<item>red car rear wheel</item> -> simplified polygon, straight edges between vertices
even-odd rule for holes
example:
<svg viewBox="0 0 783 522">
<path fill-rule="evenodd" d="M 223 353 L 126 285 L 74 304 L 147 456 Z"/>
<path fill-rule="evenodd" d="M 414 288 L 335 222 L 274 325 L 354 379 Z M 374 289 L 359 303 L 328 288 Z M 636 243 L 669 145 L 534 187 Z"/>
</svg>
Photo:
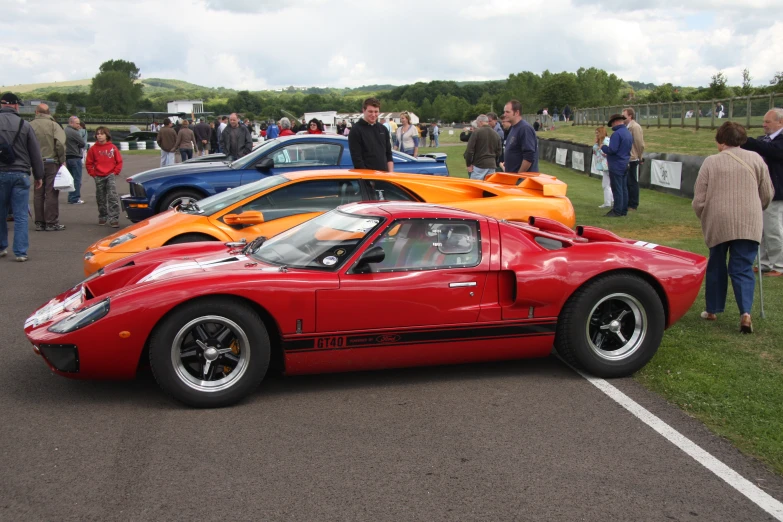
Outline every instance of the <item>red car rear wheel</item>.
<svg viewBox="0 0 783 522">
<path fill-rule="evenodd" d="M 661 300 L 654 288 L 640 277 L 630 274 L 611 274 L 590 281 L 576 292 L 568 301 L 561 312 L 556 333 L 555 346 L 559 354 L 570 364 L 600 377 L 618 377 L 630 375 L 643 367 L 656 353 L 661 341 L 665 327 L 665 314 Z"/>
</svg>

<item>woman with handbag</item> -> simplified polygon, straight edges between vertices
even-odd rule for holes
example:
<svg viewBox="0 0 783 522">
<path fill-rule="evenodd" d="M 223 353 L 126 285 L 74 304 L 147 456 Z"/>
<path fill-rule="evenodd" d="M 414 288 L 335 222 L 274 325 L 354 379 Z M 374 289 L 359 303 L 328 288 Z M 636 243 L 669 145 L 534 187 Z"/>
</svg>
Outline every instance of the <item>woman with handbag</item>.
<svg viewBox="0 0 783 522">
<path fill-rule="evenodd" d="M 417 129 L 410 123 L 410 116 L 408 112 L 402 112 L 400 115 L 400 120 L 401 124 L 397 129 L 396 134 L 398 146 L 395 146 L 395 150 L 399 150 L 407 154 L 418 157 L 419 137 Z"/>
<path fill-rule="evenodd" d="M 740 333 L 752 333 L 751 311 L 754 297 L 755 283 L 753 267 L 762 233 L 762 211 L 769 205 L 774 193 L 767 165 L 758 154 L 738 148 L 748 140 L 745 128 L 735 122 L 726 122 L 717 131 L 716 140 L 719 153 L 706 158 L 700 169 L 694 189 L 693 208 L 701 223 L 706 244 L 710 252 L 707 266 L 705 292 L 706 310 L 701 313 L 701 319 L 717 321 L 717 314 L 724 312 L 728 286 L 727 281 L 730 277 L 740 315 Z M 728 254 L 728 270 L 726 260 Z"/>
<path fill-rule="evenodd" d="M 613 199 L 606 155 L 600 148 L 605 145 L 608 146 L 610 141 L 604 126 L 599 126 L 595 131 L 596 138 L 592 148 L 593 150 L 593 162 L 596 170 L 602 174 L 603 204 L 599 208 L 613 208 Z"/>
</svg>

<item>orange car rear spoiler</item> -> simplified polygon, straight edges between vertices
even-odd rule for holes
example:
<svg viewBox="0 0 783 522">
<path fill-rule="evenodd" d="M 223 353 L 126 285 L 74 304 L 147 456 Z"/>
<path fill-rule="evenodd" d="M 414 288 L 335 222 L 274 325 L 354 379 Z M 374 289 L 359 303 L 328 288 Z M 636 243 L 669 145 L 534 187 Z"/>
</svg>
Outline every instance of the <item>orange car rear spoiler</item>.
<svg viewBox="0 0 783 522">
<path fill-rule="evenodd" d="M 559 180 L 554 176 L 538 173 L 513 174 L 509 173 L 495 173 L 484 179 L 487 182 L 518 186 L 521 188 L 541 191 L 544 196 L 565 196 L 567 191 L 567 184 Z"/>
</svg>

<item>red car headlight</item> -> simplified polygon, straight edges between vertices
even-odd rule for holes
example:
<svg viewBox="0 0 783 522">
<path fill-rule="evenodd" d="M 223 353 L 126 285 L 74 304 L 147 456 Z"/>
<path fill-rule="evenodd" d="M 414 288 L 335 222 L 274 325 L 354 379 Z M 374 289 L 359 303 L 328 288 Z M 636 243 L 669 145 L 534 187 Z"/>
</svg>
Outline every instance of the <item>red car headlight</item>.
<svg viewBox="0 0 783 522">
<path fill-rule="evenodd" d="M 71 332 L 93 323 L 108 314 L 110 307 L 109 298 L 104 301 L 78 311 L 49 327 L 48 331 L 61 334 Z"/>
</svg>

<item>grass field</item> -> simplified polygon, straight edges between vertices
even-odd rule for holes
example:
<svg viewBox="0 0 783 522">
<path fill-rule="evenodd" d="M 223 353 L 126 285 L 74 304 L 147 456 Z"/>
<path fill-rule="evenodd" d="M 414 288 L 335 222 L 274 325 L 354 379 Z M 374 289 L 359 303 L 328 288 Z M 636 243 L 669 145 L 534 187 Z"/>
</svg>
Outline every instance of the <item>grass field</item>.
<svg viewBox="0 0 783 522">
<path fill-rule="evenodd" d="M 690 155 L 705 156 L 717 153 L 717 148 L 715 142 L 715 130 L 703 129 L 699 130 L 674 128 L 644 128 L 645 152 L 656 152 L 677 153 Z M 595 139 L 595 127 L 562 125 L 556 127 L 555 131 L 539 131 L 538 136 L 542 139 L 552 138 L 592 145 Z"/>
<path fill-rule="evenodd" d="M 730 289 L 725 313 L 714 324 L 701 320 L 698 315 L 705 307 L 703 289 L 690 311 L 667 332 L 656 356 L 635 378 L 646 387 L 658 393 L 704 423 L 717 434 L 728 439 L 744 452 L 757 458 L 783 475 L 783 342 L 783 278 L 764 278 L 764 290 L 766 318 L 761 320 L 757 290 L 753 311 L 754 335 L 739 335 L 739 314 Z M 642 188 L 639 209 L 624 220 L 603 219 L 601 180 L 543 161 L 540 169 L 568 183 L 568 195 L 575 207 L 578 223 L 606 228 L 622 236 L 657 243 L 707 255 L 699 222 L 692 210 L 690 200 Z M 435 150 L 449 154 L 447 162 L 452 176 L 467 177 L 462 156 L 465 146 L 445 146 Z"/>
</svg>

